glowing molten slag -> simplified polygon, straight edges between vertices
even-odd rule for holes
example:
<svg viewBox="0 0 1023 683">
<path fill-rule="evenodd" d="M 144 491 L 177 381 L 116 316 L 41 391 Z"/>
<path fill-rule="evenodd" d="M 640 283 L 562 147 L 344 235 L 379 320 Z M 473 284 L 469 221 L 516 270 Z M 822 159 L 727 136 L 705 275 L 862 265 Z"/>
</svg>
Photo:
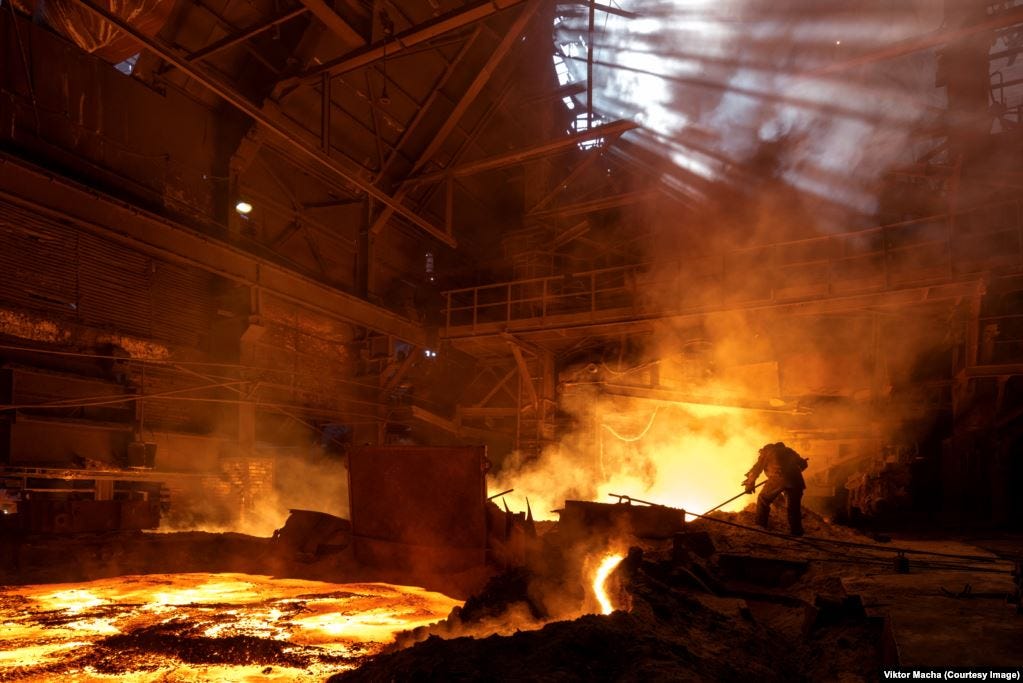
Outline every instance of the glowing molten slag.
<svg viewBox="0 0 1023 683">
<path fill-rule="evenodd" d="M 307 680 L 357 668 L 365 658 L 381 651 L 398 632 L 442 620 L 459 601 L 419 588 L 378 583 L 340 584 L 239 574 L 194 574 L 126 576 L 77 584 L 20 586 L 0 588 L 0 680 L 125 681 L 144 683 L 172 678 L 179 682 L 272 680 L 276 683 Z"/>
<path fill-rule="evenodd" d="M 606 591 L 606 582 L 611 573 L 619 564 L 624 559 L 624 555 L 618 554 L 609 554 L 603 558 L 595 573 L 592 585 L 595 596 L 601 608 L 601 614 L 607 615 L 614 611 L 614 607 L 609 598 Z"/>
</svg>

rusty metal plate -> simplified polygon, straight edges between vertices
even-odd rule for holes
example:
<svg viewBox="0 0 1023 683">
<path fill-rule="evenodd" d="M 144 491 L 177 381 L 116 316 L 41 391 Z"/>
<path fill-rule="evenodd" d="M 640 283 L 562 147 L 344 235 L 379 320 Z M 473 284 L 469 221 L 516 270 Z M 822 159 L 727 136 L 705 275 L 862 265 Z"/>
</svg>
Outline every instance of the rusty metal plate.
<svg viewBox="0 0 1023 683">
<path fill-rule="evenodd" d="M 349 474 L 351 514 L 356 558 L 367 565 L 384 568 L 453 572 L 468 570 L 484 564 L 486 543 L 485 503 L 486 499 L 485 476 L 486 466 L 485 447 L 368 446 L 355 451 L 350 455 Z"/>
</svg>

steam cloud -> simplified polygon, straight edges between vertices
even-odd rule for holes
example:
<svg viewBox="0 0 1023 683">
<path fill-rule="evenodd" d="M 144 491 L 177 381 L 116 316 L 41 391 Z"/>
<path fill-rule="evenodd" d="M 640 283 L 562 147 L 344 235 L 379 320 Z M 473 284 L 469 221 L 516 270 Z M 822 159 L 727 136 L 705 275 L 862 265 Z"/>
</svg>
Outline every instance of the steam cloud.
<svg viewBox="0 0 1023 683">
<path fill-rule="evenodd" d="M 274 470 L 274 488 L 265 499 L 251 501 L 250 508 L 243 512 L 239 527 L 233 530 L 259 536 L 268 536 L 283 525 L 292 509 L 317 511 L 349 519 L 347 468 L 337 459 L 312 454 L 306 455 L 290 454 L 276 458 Z"/>
<path fill-rule="evenodd" d="M 702 273 L 693 256 L 711 253 L 711 270 L 719 266 L 721 251 L 855 229 L 874 223 L 882 175 L 895 165 L 912 162 L 922 154 L 920 129 L 936 122 L 946 95 L 935 84 L 935 52 L 921 51 L 852 68 L 831 69 L 846 60 L 942 28 L 944 6 L 929 1 L 834 3 L 811 0 L 664 0 L 620 4 L 639 19 L 599 13 L 594 36 L 594 108 L 603 120 L 635 119 L 644 127 L 626 138 L 665 156 L 664 175 L 699 208 L 685 221 L 641 209 L 620 221 L 651 228 L 641 243 L 641 260 L 662 263 L 639 274 L 635 289 L 640 310 L 674 311 L 682 297 L 688 306 L 727 310 L 730 283 Z M 841 463 L 834 434 L 853 432 L 862 456 L 877 455 L 886 439 L 918 439 L 927 426 L 906 427 L 915 418 L 913 398 L 898 393 L 950 369 L 952 311 L 891 314 L 864 310 L 832 315 L 798 316 L 736 311 L 659 325 L 622 367 L 601 366 L 589 374 L 563 367 L 560 407 L 577 425 L 536 458 L 514 453 L 497 475 L 491 490 L 517 489 L 509 499 L 522 508 L 528 495 L 535 513 L 545 518 L 567 498 L 612 502 L 607 493 L 620 493 L 701 513 L 740 492 L 739 481 L 765 443 L 786 439 L 798 448 L 820 444 L 819 435 L 830 433 L 831 445 L 810 457 L 809 478 Z M 589 12 L 565 6 L 555 21 L 555 67 L 562 81 L 585 81 Z M 731 272 L 740 287 L 773 291 L 754 261 Z M 638 398 L 630 386 L 666 389 L 659 397 Z M 742 496 L 724 509 L 739 509 L 751 500 Z"/>
<path fill-rule="evenodd" d="M 349 501 L 346 463 L 339 458 L 320 453 L 315 446 L 278 454 L 272 461 L 272 476 L 266 482 L 248 482 L 239 488 L 233 487 L 227 496 L 210 497 L 207 488 L 188 492 L 188 498 L 173 505 L 168 519 L 162 520 L 159 532 L 194 531 L 217 532 L 233 532 L 265 537 L 282 527 L 293 509 L 312 510 L 349 519 Z"/>
</svg>

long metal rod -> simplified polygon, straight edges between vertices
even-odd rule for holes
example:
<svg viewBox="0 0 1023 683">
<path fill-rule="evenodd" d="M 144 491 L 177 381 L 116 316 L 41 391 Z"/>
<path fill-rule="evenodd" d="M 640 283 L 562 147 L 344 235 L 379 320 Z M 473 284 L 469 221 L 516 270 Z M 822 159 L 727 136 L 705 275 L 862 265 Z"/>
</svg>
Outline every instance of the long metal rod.
<svg viewBox="0 0 1023 683">
<path fill-rule="evenodd" d="M 743 491 L 705 512 L 704 515 L 708 515 L 713 512 L 741 497 L 745 495 L 751 495 L 752 492 Z M 754 485 L 754 490 L 767 483 L 766 480 Z"/>
<path fill-rule="evenodd" d="M 718 523 L 801 542 L 820 542 L 849 547 L 853 547 L 902 554 L 910 554 L 927 555 L 990 563 L 1006 561 L 996 557 L 946 553 L 901 547 L 862 543 L 810 536 L 795 537 L 745 525 L 692 512 L 657 503 L 637 499 L 627 495 L 611 493 L 610 496 L 650 506 L 677 509 L 695 517 Z"/>
<path fill-rule="evenodd" d="M 228 84 L 198 68 L 163 45 L 143 34 L 121 18 L 87 0 L 77 0 L 81 5 L 122 31 L 251 118 L 310 160 L 324 167 L 329 171 L 387 206 L 450 247 L 458 246 L 455 239 L 413 211 L 397 202 L 387 194 L 361 178 L 355 173 L 346 169 L 314 147 L 306 144 L 298 133 L 269 115 Z"/>
</svg>

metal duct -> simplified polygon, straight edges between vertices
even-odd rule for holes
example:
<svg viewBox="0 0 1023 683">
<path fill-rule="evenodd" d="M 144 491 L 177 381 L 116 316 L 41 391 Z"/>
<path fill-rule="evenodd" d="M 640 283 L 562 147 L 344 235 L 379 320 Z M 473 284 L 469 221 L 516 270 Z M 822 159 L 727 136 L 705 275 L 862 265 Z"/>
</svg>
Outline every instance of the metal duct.
<svg viewBox="0 0 1023 683">
<path fill-rule="evenodd" d="M 133 38 L 73 0 L 37 0 L 35 11 L 49 26 L 67 37 L 84 50 L 113 63 L 118 63 L 142 50 L 142 46 Z M 140 32 L 148 36 L 154 36 L 161 30 L 169 17 L 175 0 L 97 0 L 98 5 L 128 22 Z"/>
</svg>

